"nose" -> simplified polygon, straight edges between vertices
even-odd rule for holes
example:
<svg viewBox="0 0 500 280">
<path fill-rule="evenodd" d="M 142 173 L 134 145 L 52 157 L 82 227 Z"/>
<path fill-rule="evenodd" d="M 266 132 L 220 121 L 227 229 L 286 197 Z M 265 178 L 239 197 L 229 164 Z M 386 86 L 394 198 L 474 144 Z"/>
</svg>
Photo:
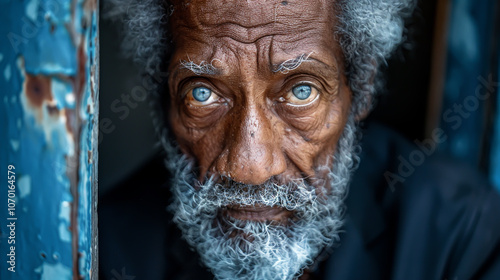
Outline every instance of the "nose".
<svg viewBox="0 0 500 280">
<path fill-rule="evenodd" d="M 246 184 L 258 185 L 263 183 L 273 176 L 283 173 L 286 169 L 286 161 L 282 151 L 277 131 L 273 131 L 273 121 L 262 107 L 254 106 L 249 106 L 232 115 L 230 126 L 227 144 L 226 148 L 216 162 L 216 167 L 219 174 L 225 175 L 236 181 Z"/>
</svg>

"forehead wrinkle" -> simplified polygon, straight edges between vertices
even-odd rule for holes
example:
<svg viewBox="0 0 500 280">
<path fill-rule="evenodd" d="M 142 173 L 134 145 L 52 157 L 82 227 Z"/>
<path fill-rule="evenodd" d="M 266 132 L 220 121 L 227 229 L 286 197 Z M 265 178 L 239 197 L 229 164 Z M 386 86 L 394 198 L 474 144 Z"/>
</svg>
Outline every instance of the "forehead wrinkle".
<svg viewBox="0 0 500 280">
<path fill-rule="evenodd" d="M 198 21 L 202 25 L 210 27 L 210 26 L 221 27 L 221 24 L 230 24 L 245 28 L 261 27 L 273 23 L 275 20 L 275 13 L 268 8 L 262 1 L 246 1 L 238 0 L 228 1 L 216 0 L 211 3 L 203 1 L 210 8 L 204 7 L 201 5 L 192 5 L 193 13 L 199 16 Z M 277 2 L 277 0 L 272 0 L 264 2 Z"/>
<path fill-rule="evenodd" d="M 189 11 L 191 15 L 197 15 L 196 19 L 194 19 L 198 26 L 214 27 L 219 28 L 224 24 L 228 24 L 238 26 L 242 28 L 252 28 L 261 27 L 272 24 L 277 25 L 272 27 L 286 26 L 288 28 L 293 28 L 301 24 L 305 21 L 312 21 L 318 19 L 317 14 L 325 10 L 330 10 L 333 8 L 332 1 L 305 1 L 301 0 L 295 1 L 291 0 L 287 1 L 289 5 L 283 6 L 281 0 L 261 1 L 245 1 L 241 0 L 225 1 L 221 0 L 211 1 L 202 0 L 203 4 L 197 3 L 193 5 L 189 5 Z M 269 2 L 270 6 L 263 2 Z"/>
<path fill-rule="evenodd" d="M 226 3 L 219 3 L 219 5 L 215 5 L 215 9 L 206 8 L 204 5 L 194 5 L 182 6 L 181 9 L 187 12 L 188 16 L 179 17 L 175 15 L 171 18 L 177 18 L 176 24 L 179 26 L 182 25 L 190 31 L 200 32 L 206 35 L 217 38 L 227 37 L 240 42 L 247 43 L 253 43 L 264 36 L 267 31 L 275 29 L 273 20 L 268 16 L 264 18 L 256 18 L 250 15 L 250 13 L 245 13 L 241 6 L 247 5 L 250 3 L 233 5 Z M 262 10 L 261 15 L 266 14 L 267 11 Z M 263 9 L 259 4 L 257 8 Z"/>
<path fill-rule="evenodd" d="M 323 20 L 317 16 L 318 12 L 326 9 L 328 5 L 323 1 L 318 1 L 314 8 L 308 7 L 304 7 L 300 4 L 293 1 L 289 1 L 287 6 L 281 6 L 281 1 L 269 1 L 274 3 L 274 9 L 265 8 L 256 1 L 239 1 L 222 1 L 217 5 L 201 4 L 201 3 L 184 6 L 180 9 L 185 11 L 188 15 L 175 15 L 171 18 L 177 18 L 176 25 L 183 25 L 191 32 L 200 32 L 206 36 L 217 38 L 222 38 L 227 37 L 239 42 L 248 44 L 256 42 L 264 37 L 280 35 L 288 36 L 294 33 L 293 30 L 301 29 L 299 33 L 307 32 L 308 23 L 313 26 L 320 24 L 324 24 Z M 298 6 L 294 9 L 289 9 L 293 6 Z M 325 20 L 330 24 L 332 20 Z M 297 7 L 302 9 L 296 10 Z"/>
<path fill-rule="evenodd" d="M 217 24 L 216 26 L 208 28 L 209 32 L 217 38 L 222 38 L 226 37 L 238 42 L 246 44 L 251 44 L 255 43 L 260 40 L 267 37 L 271 37 L 277 35 L 286 35 L 290 33 L 283 28 L 278 28 L 275 23 L 264 23 L 254 26 L 244 26 L 237 23 L 230 22 L 232 23 L 227 23 Z"/>
<path fill-rule="evenodd" d="M 292 42 L 306 38 L 308 38 L 310 34 L 317 32 L 317 25 L 330 25 L 330 23 L 317 20 L 313 21 L 306 21 L 303 22 L 311 22 L 311 25 L 300 25 L 300 32 L 291 32 L 292 29 L 297 29 L 297 25 L 288 25 L 280 23 L 264 23 L 261 25 L 249 27 L 240 25 L 236 23 L 223 23 L 210 26 L 205 26 L 204 30 L 198 30 L 201 32 L 218 39 L 223 38 L 228 38 L 240 43 L 247 44 L 254 44 L 264 38 L 274 37 L 287 38 Z"/>
</svg>

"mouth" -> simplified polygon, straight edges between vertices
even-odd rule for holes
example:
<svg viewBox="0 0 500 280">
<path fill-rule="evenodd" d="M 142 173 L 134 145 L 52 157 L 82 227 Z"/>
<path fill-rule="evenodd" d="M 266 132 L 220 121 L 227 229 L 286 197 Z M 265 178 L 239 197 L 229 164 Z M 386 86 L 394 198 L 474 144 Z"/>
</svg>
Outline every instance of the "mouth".
<svg viewBox="0 0 500 280">
<path fill-rule="evenodd" d="M 252 221 L 267 222 L 272 221 L 277 222 L 281 224 L 285 224 L 292 216 L 294 213 L 281 207 L 275 207 L 260 205 L 255 205 L 248 206 L 234 205 L 229 205 L 222 209 L 222 215 L 230 217 L 239 220 L 248 221 Z"/>
</svg>

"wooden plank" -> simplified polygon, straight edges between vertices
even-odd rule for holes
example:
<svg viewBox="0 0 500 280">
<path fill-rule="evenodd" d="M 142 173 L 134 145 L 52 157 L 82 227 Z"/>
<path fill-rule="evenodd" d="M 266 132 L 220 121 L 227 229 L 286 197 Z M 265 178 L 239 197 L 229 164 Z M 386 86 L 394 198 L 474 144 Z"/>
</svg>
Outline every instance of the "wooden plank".
<svg viewBox="0 0 500 280">
<path fill-rule="evenodd" d="M 0 258 L 1 264 L 0 279 L 97 279 L 96 239 L 97 149 L 98 94 L 98 60 L 97 13 L 98 2 L 94 0 L 28 0 L 24 1 L 0 1 L 0 7 L 2 44 L 0 46 L 0 103 L 2 108 L 0 115 L 0 166 L 5 174 L 0 183 L 0 226 L 2 237 L 0 244 Z M 7 171 L 11 175 L 12 180 L 7 180 Z M 12 202 L 7 200 L 8 196 L 12 196 Z"/>
<path fill-rule="evenodd" d="M 435 18 L 435 29 L 433 39 L 431 74 L 428 94 L 429 94 L 428 100 L 426 121 L 425 130 L 425 134 L 427 138 L 432 137 L 432 131 L 439 126 L 439 122 L 443 97 L 443 93 L 446 67 L 446 63 L 448 32 L 448 26 L 451 3 L 449 0 L 438 0 Z"/>
</svg>

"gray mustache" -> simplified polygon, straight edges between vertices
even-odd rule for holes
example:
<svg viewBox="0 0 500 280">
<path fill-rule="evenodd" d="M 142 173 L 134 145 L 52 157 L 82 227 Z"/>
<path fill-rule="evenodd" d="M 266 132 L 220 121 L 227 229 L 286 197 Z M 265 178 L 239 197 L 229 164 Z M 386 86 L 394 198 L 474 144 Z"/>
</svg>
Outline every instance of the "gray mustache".
<svg viewBox="0 0 500 280">
<path fill-rule="evenodd" d="M 260 185 L 249 185 L 227 179 L 220 183 L 208 184 L 199 192 L 200 198 L 203 197 L 211 206 L 220 207 L 224 207 L 233 205 L 250 206 L 254 206 L 259 205 L 273 207 L 280 207 L 292 210 L 312 204 L 318 199 L 314 188 L 304 182 L 304 180 L 299 180 L 286 184 L 277 184 L 270 181 Z"/>
</svg>

